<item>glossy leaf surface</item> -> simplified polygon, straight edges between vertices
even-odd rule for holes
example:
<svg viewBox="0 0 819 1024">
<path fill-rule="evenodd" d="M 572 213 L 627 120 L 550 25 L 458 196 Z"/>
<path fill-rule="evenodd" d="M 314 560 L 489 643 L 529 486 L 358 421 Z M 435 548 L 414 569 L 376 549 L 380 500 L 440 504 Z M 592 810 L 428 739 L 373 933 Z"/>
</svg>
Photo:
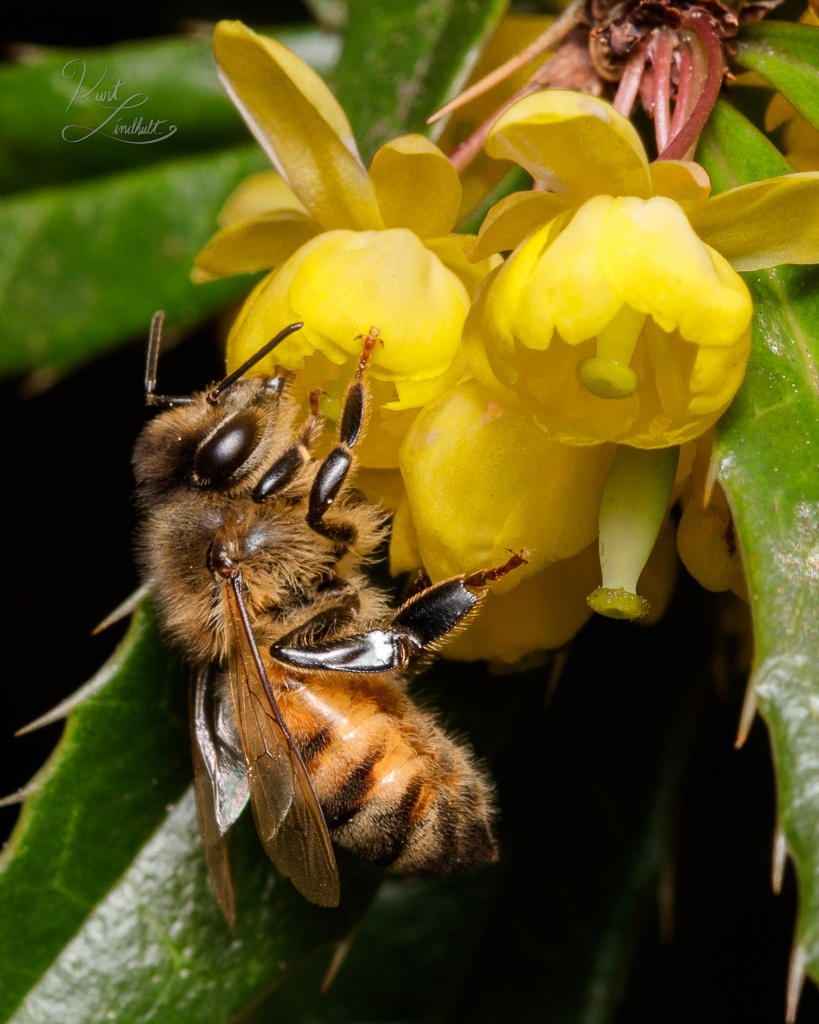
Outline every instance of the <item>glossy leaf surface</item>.
<svg viewBox="0 0 819 1024">
<path fill-rule="evenodd" d="M 5 1020 L 44 973 L 88 915 L 116 882 L 166 815 L 166 806 L 184 791 L 191 770 L 185 744 L 187 736 L 186 673 L 161 645 L 151 613 L 145 608 L 136 614 L 128 635 L 98 675 L 106 677 L 97 695 L 73 712 L 58 747 L 38 776 L 39 790 L 27 801 L 15 832 L 0 861 L 0 958 L 3 980 L 0 990 L 0 1020 Z"/>
<path fill-rule="evenodd" d="M 743 275 L 754 296 L 755 312 L 751 358 L 745 382 L 720 424 L 715 450 L 721 481 L 734 507 L 749 585 L 755 632 L 755 662 L 751 684 L 771 736 L 777 774 L 779 823 L 796 867 L 800 899 L 796 944 L 802 949 L 812 978 L 819 980 L 819 762 L 819 570 L 819 372 L 819 272 L 816 267 L 789 267 Z M 717 191 L 789 171 L 786 161 L 746 119 L 724 103 L 719 103 L 704 135 L 699 152 Z"/>
<path fill-rule="evenodd" d="M 25 65 L 2 65 L 0 76 L 0 193 L 24 190 L 122 171 L 128 171 L 196 152 L 210 152 L 248 141 L 247 131 L 218 79 L 210 41 L 181 38 L 129 43 L 103 49 L 54 51 L 29 54 Z M 311 26 L 271 33 L 324 75 L 334 68 L 340 48 L 340 37 Z M 145 127 L 152 120 L 162 121 L 156 135 L 111 137 L 118 123 L 129 126 L 141 116 Z M 64 140 L 63 131 L 71 124 L 83 125 L 87 131 L 66 132 L 71 142 Z M 166 134 L 172 124 L 177 130 L 162 142 L 143 142 Z"/>
<path fill-rule="evenodd" d="M 754 72 L 783 95 L 813 126 L 819 128 L 819 28 L 813 26 L 767 20 L 758 24 L 744 26 L 736 44 L 737 51 L 736 60 L 742 67 Z"/>
</svg>

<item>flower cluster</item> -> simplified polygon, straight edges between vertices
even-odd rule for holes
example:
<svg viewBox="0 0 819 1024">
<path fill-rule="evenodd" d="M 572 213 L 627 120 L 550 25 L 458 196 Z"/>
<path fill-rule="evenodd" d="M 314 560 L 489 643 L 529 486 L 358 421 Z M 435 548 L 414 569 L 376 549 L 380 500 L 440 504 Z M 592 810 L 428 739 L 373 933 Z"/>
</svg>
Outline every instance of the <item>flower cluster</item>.
<svg viewBox="0 0 819 1024">
<path fill-rule="evenodd" d="M 216 61 L 231 96 L 276 169 L 246 181 L 223 210 L 221 229 L 196 260 L 195 278 L 269 270 L 245 301 L 227 341 L 229 370 L 239 365 L 287 323 L 301 319 L 306 326 L 268 358 L 298 372 L 301 387 L 324 389 L 322 411 L 333 419 L 364 333 L 379 331 L 370 367 L 372 410 L 359 485 L 395 510 L 391 547 L 392 572 L 424 569 L 433 580 L 505 562 L 509 549 L 528 551 L 528 563 L 495 586 L 478 615 L 480 626 L 461 633 L 444 651 L 446 656 L 514 663 L 566 643 L 594 610 L 618 617 L 658 616 L 669 599 L 677 557 L 668 508 L 680 498 L 684 509 L 676 542 L 685 565 L 711 589 L 741 588 L 741 563 L 724 494 L 708 483 L 709 431 L 741 385 L 750 348 L 751 298 L 738 271 L 819 260 L 818 174 L 807 172 L 759 182 L 712 197 L 708 174 L 695 162 L 650 161 L 631 122 L 601 98 L 553 89 L 515 102 L 494 124 L 486 142 L 487 157 L 517 164 L 533 177 L 535 189 L 510 195 L 490 210 L 477 236 L 452 233 L 463 197 L 457 172 L 444 153 L 421 135 L 407 135 L 381 147 L 367 170 L 357 155 L 347 117 L 320 78 L 283 47 L 237 23 L 222 22 L 215 35 Z"/>
</svg>

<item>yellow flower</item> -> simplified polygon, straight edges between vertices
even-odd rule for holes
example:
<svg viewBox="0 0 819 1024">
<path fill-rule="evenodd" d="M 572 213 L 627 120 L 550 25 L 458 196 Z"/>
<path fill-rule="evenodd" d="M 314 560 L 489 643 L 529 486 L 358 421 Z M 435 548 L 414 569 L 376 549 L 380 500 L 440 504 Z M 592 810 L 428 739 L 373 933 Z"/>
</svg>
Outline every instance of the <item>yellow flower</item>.
<svg viewBox="0 0 819 1024">
<path fill-rule="evenodd" d="M 486 145 L 490 155 L 516 160 L 548 191 L 513 194 L 490 210 L 470 255 L 476 260 L 513 248 L 512 256 L 486 282 L 465 326 L 464 343 L 470 370 L 497 395 L 513 393 L 532 410 L 548 436 L 579 446 L 613 440 L 643 449 L 677 445 L 704 433 L 727 407 L 742 380 L 750 347 L 751 298 L 736 270 L 755 270 L 787 262 L 819 261 L 819 173 L 796 174 L 744 186 L 710 198 L 710 180 L 698 164 L 671 161 L 649 164 L 642 143 L 630 122 L 604 101 L 571 92 L 547 91 L 523 99 L 497 121 Z"/>
<path fill-rule="evenodd" d="M 373 351 L 368 373 L 375 384 L 375 404 L 389 415 L 415 409 L 456 382 L 466 370 L 459 339 L 473 293 L 490 263 L 471 264 L 462 251 L 475 237 L 450 234 L 462 199 L 458 175 L 445 155 L 422 135 L 406 135 L 381 147 L 367 172 L 357 154 L 348 119 L 321 79 L 305 64 L 277 42 L 258 36 L 239 22 L 219 22 L 213 39 L 217 66 L 230 96 L 277 170 L 246 181 L 223 210 L 222 229 L 196 259 L 195 280 L 271 268 L 247 299 L 228 339 L 228 369 L 234 368 L 256 351 L 285 324 L 302 319 L 304 326 L 257 367 L 262 372 L 279 363 L 295 370 L 319 353 L 321 366 L 314 373 L 323 385 L 334 367 L 360 354 L 360 336 L 376 327 L 382 342 Z M 390 464 L 390 455 L 381 454 L 381 464 Z"/>
<path fill-rule="evenodd" d="M 460 384 L 424 407 L 408 431 L 399 454 L 407 498 L 398 501 L 391 539 L 391 571 L 402 572 L 423 566 L 433 581 L 505 562 L 511 551 L 526 551 L 527 562 L 496 584 L 470 626 L 445 646 L 443 655 L 460 660 L 486 659 L 511 664 L 533 653 L 563 645 L 572 637 L 591 615 L 585 597 L 601 580 L 595 545 L 599 504 L 615 445 L 571 447 L 549 439 L 513 397 L 507 405 L 474 379 Z"/>
</svg>

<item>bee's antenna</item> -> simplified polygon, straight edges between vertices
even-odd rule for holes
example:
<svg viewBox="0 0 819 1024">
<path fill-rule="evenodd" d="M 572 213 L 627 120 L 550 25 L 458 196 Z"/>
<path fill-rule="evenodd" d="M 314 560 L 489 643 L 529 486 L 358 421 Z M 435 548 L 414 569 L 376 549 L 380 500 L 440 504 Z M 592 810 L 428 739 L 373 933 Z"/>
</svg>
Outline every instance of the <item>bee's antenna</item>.
<svg viewBox="0 0 819 1024">
<path fill-rule="evenodd" d="M 193 404 L 194 400 L 187 396 L 163 396 L 155 394 L 157 367 L 162 327 L 165 316 L 164 311 L 159 311 L 154 314 L 151 324 L 145 374 L 145 403 L 149 406 L 159 406 L 165 408 Z"/>
<path fill-rule="evenodd" d="M 250 369 L 281 342 L 304 326 L 304 322 L 297 322 L 289 325 L 263 346 L 249 359 L 220 382 L 207 396 L 207 401 L 212 405 L 218 405 L 219 395 L 231 386 Z M 154 319 L 154 323 L 162 314 L 157 313 Z"/>
</svg>

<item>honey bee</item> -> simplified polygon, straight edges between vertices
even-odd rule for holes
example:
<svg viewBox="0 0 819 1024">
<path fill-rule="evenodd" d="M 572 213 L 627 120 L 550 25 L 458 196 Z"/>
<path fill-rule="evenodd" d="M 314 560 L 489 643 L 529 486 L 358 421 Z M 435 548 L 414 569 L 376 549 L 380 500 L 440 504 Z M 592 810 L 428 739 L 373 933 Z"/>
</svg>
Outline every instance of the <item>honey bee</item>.
<svg viewBox="0 0 819 1024">
<path fill-rule="evenodd" d="M 492 787 L 468 750 L 451 739 L 405 695 L 406 670 L 477 609 L 487 586 L 525 561 L 515 553 L 504 566 L 424 586 L 395 610 L 361 571 L 385 537 L 386 513 L 354 492 L 355 446 L 363 433 L 367 403 L 366 366 L 378 334 L 362 337 L 363 351 L 342 406 L 335 446 L 322 461 L 312 456 L 323 428 L 315 392 L 305 421 L 288 390 L 290 375 L 245 376 L 256 363 L 303 324 L 291 324 L 216 387 L 187 396 L 157 396 L 155 386 L 162 313 L 152 322 L 146 376 L 146 403 L 164 409 L 140 433 L 133 456 L 141 518 L 136 547 L 143 581 L 153 593 L 162 627 L 193 663 L 190 704 L 197 813 L 210 876 L 221 909 L 231 925 L 236 917 L 226 834 L 249 799 L 262 845 L 277 867 L 307 899 L 324 906 L 338 905 L 341 887 L 331 839 L 366 860 L 407 875 L 440 876 L 490 863 L 497 858 Z"/>
</svg>

